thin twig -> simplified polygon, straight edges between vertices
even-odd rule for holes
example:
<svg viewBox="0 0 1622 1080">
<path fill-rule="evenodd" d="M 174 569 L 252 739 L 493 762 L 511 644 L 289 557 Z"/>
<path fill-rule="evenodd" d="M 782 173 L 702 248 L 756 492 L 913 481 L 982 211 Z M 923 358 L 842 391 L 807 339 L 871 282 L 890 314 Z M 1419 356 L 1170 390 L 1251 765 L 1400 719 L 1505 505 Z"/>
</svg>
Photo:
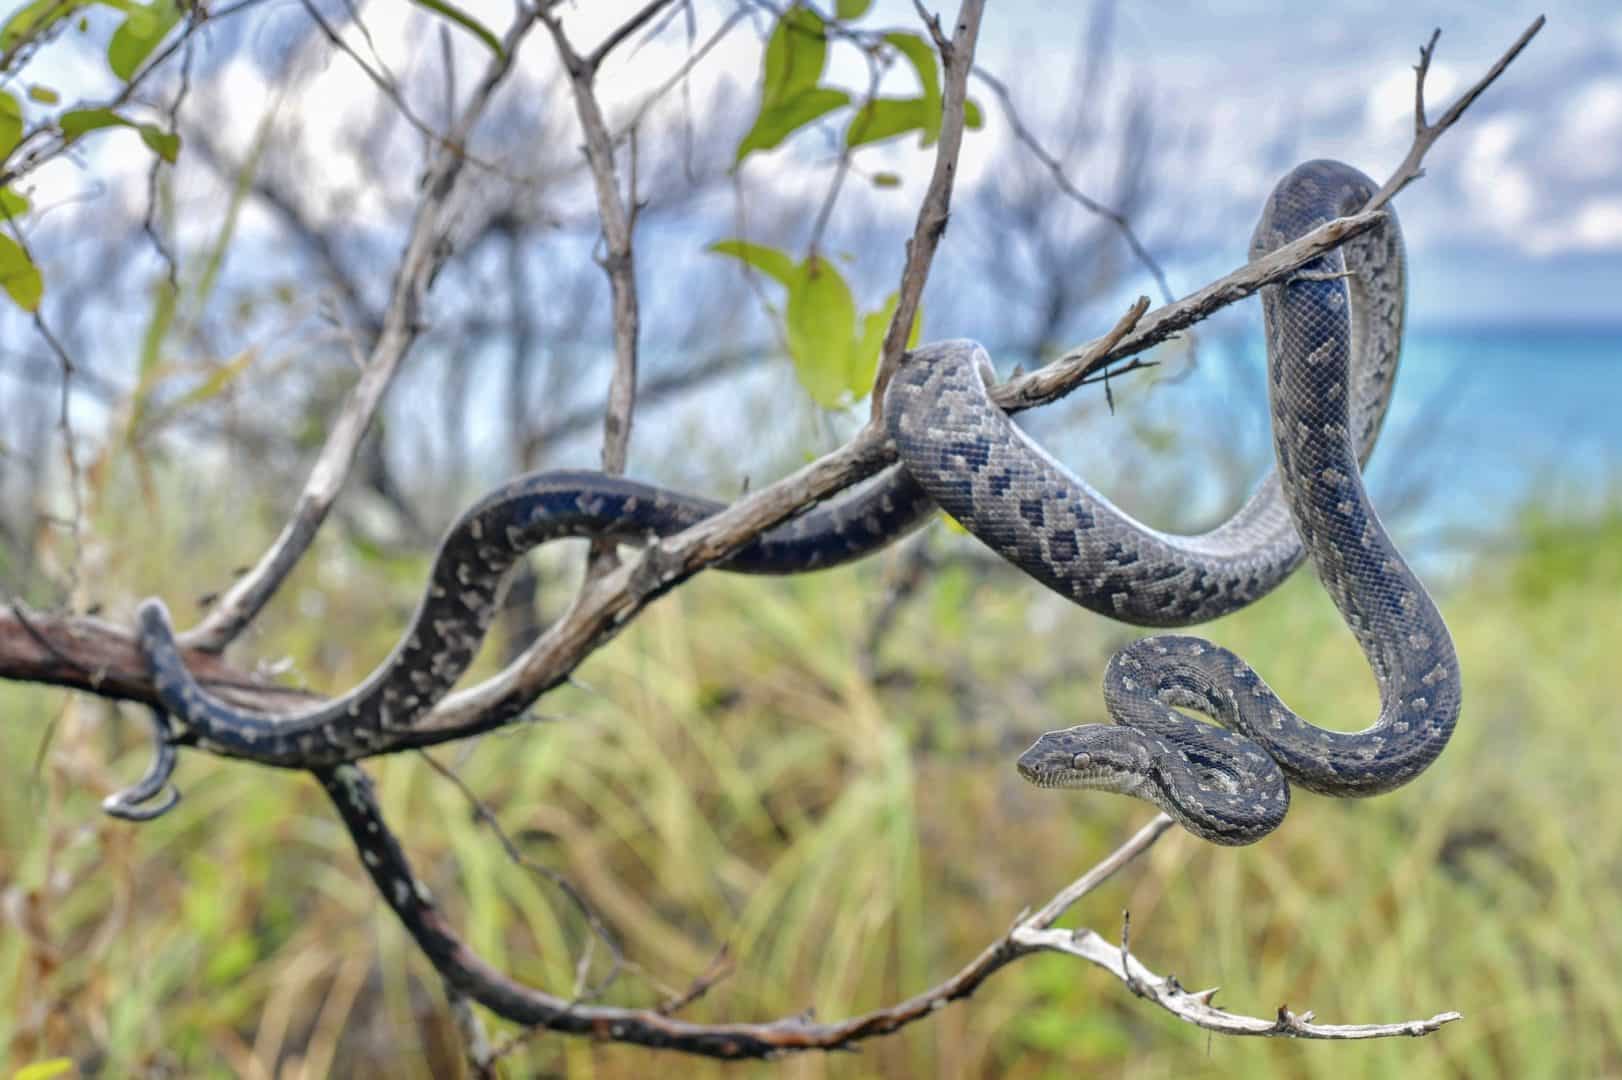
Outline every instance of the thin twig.
<svg viewBox="0 0 1622 1080">
<path fill-rule="evenodd" d="M 67 472 L 71 518 L 69 523 L 71 555 L 68 567 L 67 591 L 72 603 L 78 604 L 79 572 L 83 554 L 84 526 L 84 507 L 83 478 L 77 452 L 70 414 L 72 387 L 77 368 L 65 346 L 50 328 L 41 311 L 36 309 L 32 317 L 36 331 L 56 356 L 61 366 L 61 375 L 57 422 L 62 442 L 63 461 Z M 26 243 L 13 222 L 7 222 L 14 240 L 32 263 Z"/>
<path fill-rule="evenodd" d="M 599 914 L 582 892 L 564 875 L 527 857 L 503 827 L 495 814 L 455 771 L 425 752 L 419 755 L 440 775 L 455 786 L 472 808 L 476 819 L 490 829 L 510 861 L 534 876 L 544 878 L 561 891 L 586 920 L 595 939 L 600 939 L 610 952 L 611 968 L 597 984 L 577 993 L 577 997 L 595 999 L 612 984 L 623 967 L 625 959 L 622 948 Z"/>
<path fill-rule="evenodd" d="M 1377 209 L 1384 206 L 1410 183 L 1423 175 L 1422 159 L 1434 143 L 1495 80 L 1520 53 L 1545 24 L 1545 17 L 1540 14 L 1491 67 L 1484 76 L 1457 98 L 1434 125 L 1427 122 L 1424 101 L 1424 84 L 1440 31 L 1434 31 L 1430 39 L 1420 50 L 1420 61 L 1416 68 L 1414 138 L 1406 157 L 1389 179 L 1364 207 L 1365 211 Z"/>
<path fill-rule="evenodd" d="M 1124 214 L 1095 200 L 1080 190 L 1068 177 L 1061 162 L 1048 151 L 1024 124 L 1013 102 L 1011 93 L 1003 82 L 982 68 L 975 67 L 973 74 L 997 95 L 1002 104 L 1004 114 L 1016 139 L 1050 172 L 1056 185 L 1073 200 L 1090 212 L 1113 223 L 1134 255 L 1153 276 L 1165 301 L 1170 304 L 1174 297 L 1163 269 L 1143 245 Z"/>
<path fill-rule="evenodd" d="M 613 138 L 616 145 L 625 140 L 631 132 L 637 129 L 651 110 L 667 93 L 678 85 L 684 84 L 690 74 L 709 52 L 713 50 L 750 11 L 747 7 L 739 6 L 696 51 L 692 52 L 673 74 L 643 98 L 629 119 Z"/>
<path fill-rule="evenodd" d="M 539 16 L 550 33 L 569 82 L 585 141 L 585 153 L 594 181 L 603 245 L 600 263 L 610 282 L 615 359 L 603 421 L 602 470 L 611 475 L 624 473 L 634 417 L 640 325 L 640 308 L 635 276 L 633 241 L 636 191 L 634 181 L 635 143 L 632 138 L 633 183 L 627 199 L 621 199 L 615 159 L 615 147 L 593 85 L 598 65 L 608 51 L 664 7 L 662 0 L 654 0 L 614 33 L 590 57 L 582 58 L 574 50 L 559 20 L 542 6 Z M 587 581 L 600 577 L 617 563 L 616 545 L 606 540 L 593 543 Z"/>
<path fill-rule="evenodd" d="M 935 252 L 948 224 L 952 193 L 965 122 L 967 74 L 971 71 L 985 0 L 963 0 L 956 20 L 954 36 L 948 43 L 935 16 L 923 16 L 941 54 L 944 70 L 943 115 L 932 175 L 907 245 L 897 307 L 885 333 L 872 393 L 871 416 L 876 425 L 882 413 L 884 394 L 910 338 Z"/>
<path fill-rule="evenodd" d="M 1030 954 L 1051 951 L 1081 957 L 1136 985 L 1143 997 L 1184 1020 L 1227 1034 L 1329 1039 L 1350 1039 L 1429 1034 L 1460 1015 L 1446 1012 L 1428 1019 L 1368 1025 L 1317 1025 L 1282 1008 L 1273 1021 L 1231 1013 L 1210 1005 L 1211 992 L 1188 993 L 1170 979 L 1157 976 L 1133 956 L 1089 930 L 1040 929 L 1024 918 L 949 979 L 892 1006 L 826 1025 L 803 1014 L 765 1023 L 694 1023 L 676 1019 L 660 1009 L 619 1008 L 568 1001 L 515 981 L 486 963 L 455 933 L 416 877 L 398 841 L 383 818 L 368 776 L 353 765 L 317 770 L 317 776 L 338 811 L 378 891 L 390 905 L 414 941 L 448 983 L 506 1019 L 551 1031 L 723 1059 L 771 1058 L 794 1052 L 848 1050 L 863 1040 L 888 1034 L 930 1016 L 953 1001 L 969 997 L 996 971 Z M 1140 834 L 1098 865 L 1117 869 L 1149 847 Z M 1093 869 L 1061 893 L 1078 896 L 1110 876 Z"/>
<path fill-rule="evenodd" d="M 610 52 L 675 0 L 650 0 L 640 10 L 610 33 L 583 61 L 594 75 Z"/>
<path fill-rule="evenodd" d="M 395 277 L 390 300 L 363 372 L 345 402 L 297 500 L 291 519 L 254 567 L 232 585 L 198 625 L 180 636 L 185 646 L 220 652 L 257 616 L 307 550 L 353 468 L 361 442 L 404 357 L 422 329 L 421 309 L 432 280 L 452 253 L 449 237 L 468 187 L 457 183 L 466 159 L 462 150 L 496 90 L 510 71 L 519 45 L 532 27 L 537 15 L 526 5 L 506 33 L 502 51 L 490 63 L 453 129 L 437 147 L 421 184 L 422 195 Z"/>
</svg>

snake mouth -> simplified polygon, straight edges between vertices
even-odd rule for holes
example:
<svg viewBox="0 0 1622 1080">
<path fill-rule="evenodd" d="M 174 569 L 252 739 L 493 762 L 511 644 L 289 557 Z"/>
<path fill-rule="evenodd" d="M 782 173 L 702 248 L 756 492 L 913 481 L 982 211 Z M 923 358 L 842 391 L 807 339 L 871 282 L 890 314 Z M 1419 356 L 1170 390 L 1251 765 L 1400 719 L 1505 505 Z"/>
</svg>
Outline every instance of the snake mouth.
<svg viewBox="0 0 1622 1080">
<path fill-rule="evenodd" d="M 1130 769 L 1109 761 L 1099 760 L 1099 754 L 1062 754 L 1029 752 L 1016 763 L 1019 773 L 1028 782 L 1039 788 L 1097 790 L 1133 794 L 1142 779 Z"/>
</svg>

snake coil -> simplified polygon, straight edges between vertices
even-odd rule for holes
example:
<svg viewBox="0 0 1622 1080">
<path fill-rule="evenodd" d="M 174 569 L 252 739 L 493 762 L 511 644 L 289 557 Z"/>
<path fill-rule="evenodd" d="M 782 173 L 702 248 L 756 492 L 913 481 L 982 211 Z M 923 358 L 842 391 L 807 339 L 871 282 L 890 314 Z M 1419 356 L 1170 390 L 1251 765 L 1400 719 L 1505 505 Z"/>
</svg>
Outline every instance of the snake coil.
<svg viewBox="0 0 1622 1080">
<path fill-rule="evenodd" d="M 1207 620 L 1252 603 L 1286 578 L 1307 552 L 1368 657 L 1381 687 L 1381 718 L 1365 732 L 1337 733 L 1314 727 L 1292 713 L 1244 662 L 1226 650 L 1191 637 L 1152 636 L 1122 650 L 1109 664 L 1103 689 L 1116 725 L 1090 725 L 1046 734 L 1020 759 L 1020 772 L 1040 785 L 1113 790 L 1153 801 L 1201 837 L 1227 845 L 1254 841 L 1279 824 L 1288 808 L 1289 779 L 1327 795 L 1368 795 L 1405 783 L 1437 756 L 1452 730 L 1460 700 L 1458 666 L 1441 616 L 1382 528 L 1362 488 L 1358 468 L 1374 444 L 1390 396 L 1402 324 L 1403 258 L 1395 218 L 1264 293 L 1277 469 L 1231 519 L 1202 536 L 1174 537 L 1133 521 L 1020 433 L 985 393 L 985 352 L 972 342 L 946 341 L 916 349 L 900 367 L 885 397 L 885 419 L 902 461 L 863 489 L 769 531 L 719 565 L 725 570 L 767 574 L 796 573 L 858 559 L 924 522 L 939 504 L 996 551 L 1052 589 L 1101 614 L 1140 626 L 1177 627 Z M 353 691 L 296 715 L 274 717 L 234 708 L 203 689 L 184 665 L 163 602 L 149 598 L 138 611 L 138 641 L 163 703 L 194 742 L 238 756 L 288 768 L 330 765 L 367 756 L 390 732 L 409 731 L 467 670 L 494 616 L 509 569 L 532 547 L 567 536 L 639 540 L 678 532 L 721 510 L 722 504 L 598 473 L 559 471 L 524 475 L 487 494 L 460 517 L 443 540 L 415 614 L 391 655 Z M 1269 201 L 1252 247 L 1259 254 L 1363 204 L 1374 188 L 1362 174 L 1333 162 L 1310 162 L 1285 177 Z M 1178 704 L 1207 712 L 1226 729 L 1184 717 Z M 143 778 L 141 792 L 156 793 L 167 771 Z"/>
</svg>

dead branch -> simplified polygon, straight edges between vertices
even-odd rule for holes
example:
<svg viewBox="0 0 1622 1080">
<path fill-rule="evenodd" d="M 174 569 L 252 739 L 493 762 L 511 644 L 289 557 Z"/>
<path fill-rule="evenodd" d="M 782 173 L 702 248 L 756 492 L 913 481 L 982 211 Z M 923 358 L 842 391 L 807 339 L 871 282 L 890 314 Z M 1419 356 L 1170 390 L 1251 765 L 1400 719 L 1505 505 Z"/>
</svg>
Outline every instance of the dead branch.
<svg viewBox="0 0 1622 1080">
<path fill-rule="evenodd" d="M 696 1023 L 674 1019 L 667 1010 L 598 1006 L 560 998 L 512 980 L 485 962 L 451 928 L 412 869 L 398 841 L 383 818 L 368 777 L 358 766 L 342 766 L 316 774 L 343 820 L 376 887 L 447 984 L 509 1020 L 547 1030 L 721 1059 L 773 1058 L 794 1052 L 847 1050 L 862 1040 L 890 1034 L 974 993 L 992 974 L 1018 960 L 1039 952 L 1059 952 L 1085 959 L 1112 972 L 1149 1001 L 1194 1024 L 1227 1034 L 1326 1039 L 1355 1039 L 1428 1034 L 1461 1017 L 1456 1012 L 1391 1024 L 1319 1025 L 1308 1012 L 1298 1017 L 1281 1007 L 1273 1021 L 1236 1014 L 1210 1004 L 1215 991 L 1185 992 L 1173 979 L 1158 977 L 1122 947 L 1110 944 L 1093 931 L 1047 928 L 1062 911 L 1149 848 L 1173 823 L 1162 814 L 1063 891 L 1034 915 L 1022 919 L 949 979 L 892 1006 L 826 1025 L 801 1014 L 763 1023 Z"/>
<path fill-rule="evenodd" d="M 423 178 L 421 199 L 394 280 L 394 287 L 377 336 L 360 377 L 339 414 L 299 496 L 290 520 L 253 568 L 231 586 L 197 626 L 179 636 L 184 647 L 220 652 L 257 616 L 307 550 L 353 468 L 363 438 L 403 359 L 422 329 L 421 309 L 432 280 L 454 250 L 449 237 L 468 189 L 457 182 L 466 159 L 462 151 L 495 92 L 509 73 L 519 45 L 535 23 L 536 12 L 524 6 L 504 37 L 502 52 L 492 60 L 454 127 L 437 146 Z"/>
<path fill-rule="evenodd" d="M 899 301 L 884 337 L 872 395 L 872 420 L 878 422 L 886 388 L 909 340 L 933 257 L 948 224 L 952 191 L 965 121 L 966 89 L 984 9 L 984 0 L 963 0 L 956 20 L 954 36 L 947 40 L 936 17 L 919 10 L 941 54 L 944 70 L 943 115 L 934 168 L 910 238 L 899 291 Z"/>
<path fill-rule="evenodd" d="M 1024 123 L 1013 101 L 1012 95 L 1004 82 L 982 68 L 976 67 L 973 74 L 996 94 L 1003 107 L 1003 113 L 1015 137 L 1043 166 L 1051 175 L 1055 185 L 1069 197 L 1089 212 L 1101 217 L 1113 224 L 1134 255 L 1155 280 L 1168 304 L 1174 297 L 1163 269 L 1143 245 L 1124 213 L 1101 203 L 1081 191 L 1068 177 L 1061 162 L 1048 151 Z"/>
<path fill-rule="evenodd" d="M 893 464 L 896 452 L 879 429 L 869 426 L 844 446 L 775 483 L 750 494 L 720 514 L 648 548 L 643 556 L 597 581 L 564 616 L 508 666 L 487 681 L 448 696 L 411 732 L 391 732 L 375 747 L 378 754 L 434 745 L 495 729 L 521 715 L 541 694 L 561 683 L 586 656 L 606 642 L 647 603 L 711 563 L 720 560 L 768 528 Z M 998 385 L 991 394 L 999 406 L 1012 413 L 1052 402 L 1211 313 L 1293 273 L 1299 267 L 1379 223 L 1383 210 L 1332 221 L 1178 302 L 1141 316 L 1149 301 L 1141 297 L 1107 336 L 1071 350 L 1049 366 Z M 0 677 L 52 682 L 111 696 L 151 702 L 156 698 L 135 653 L 132 632 L 105 623 L 62 616 L 60 621 L 73 633 L 92 623 L 96 634 L 109 636 L 128 663 L 116 693 L 81 670 L 54 670 L 52 679 L 39 679 L 37 660 L 8 648 L 9 638 L 0 632 Z M 183 639 L 182 645 L 193 651 L 200 647 Z"/>
<path fill-rule="evenodd" d="M 1497 78 L 1520 53 L 1545 24 L 1545 16 L 1539 15 L 1478 81 L 1459 96 L 1434 125 L 1427 123 L 1424 99 L 1424 84 L 1441 30 L 1435 30 L 1427 43 L 1420 48 L 1420 61 L 1416 68 L 1414 135 L 1413 142 L 1402 163 L 1364 208 L 1369 211 L 1384 206 L 1410 183 L 1423 175 L 1421 161 L 1432 145 Z"/>
</svg>

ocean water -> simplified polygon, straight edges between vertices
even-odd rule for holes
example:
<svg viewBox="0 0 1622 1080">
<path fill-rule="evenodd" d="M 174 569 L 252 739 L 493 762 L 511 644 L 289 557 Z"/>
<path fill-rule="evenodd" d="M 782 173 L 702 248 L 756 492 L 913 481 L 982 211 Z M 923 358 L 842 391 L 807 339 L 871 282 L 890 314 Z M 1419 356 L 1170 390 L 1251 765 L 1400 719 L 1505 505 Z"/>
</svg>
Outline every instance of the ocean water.
<svg viewBox="0 0 1622 1080">
<path fill-rule="evenodd" d="M 1530 507 L 1580 515 L 1622 500 L 1622 326 L 1577 328 L 1499 327 L 1425 328 L 1408 332 L 1389 416 L 1366 475 L 1370 495 L 1400 546 L 1428 569 L 1443 571 L 1460 566 L 1476 553 L 1503 549 Z M 1262 346 L 1253 333 L 1201 339 L 1192 366 L 1177 349 L 1162 357 L 1164 375 L 1117 380 L 1113 414 L 1093 401 L 1056 416 L 1034 418 L 1026 424 L 1032 434 L 1124 508 L 1156 526 L 1183 531 L 1206 528 L 1233 510 L 1271 461 Z"/>
</svg>

